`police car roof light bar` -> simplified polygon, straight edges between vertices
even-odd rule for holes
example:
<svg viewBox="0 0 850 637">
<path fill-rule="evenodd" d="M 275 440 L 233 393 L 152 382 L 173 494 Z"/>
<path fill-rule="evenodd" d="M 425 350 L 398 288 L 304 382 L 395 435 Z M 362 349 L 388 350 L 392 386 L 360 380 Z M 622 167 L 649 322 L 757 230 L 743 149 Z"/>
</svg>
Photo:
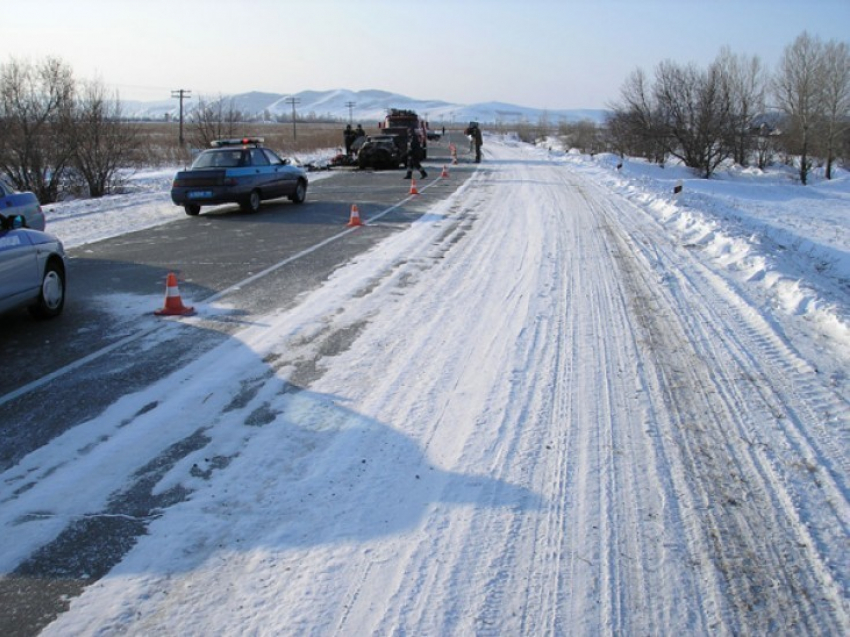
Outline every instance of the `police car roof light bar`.
<svg viewBox="0 0 850 637">
<path fill-rule="evenodd" d="M 251 145 L 258 146 L 264 142 L 264 138 L 260 137 L 244 137 L 246 138 L 230 139 L 221 139 L 212 141 L 210 145 L 214 147 L 233 146 L 246 146 Z"/>
</svg>

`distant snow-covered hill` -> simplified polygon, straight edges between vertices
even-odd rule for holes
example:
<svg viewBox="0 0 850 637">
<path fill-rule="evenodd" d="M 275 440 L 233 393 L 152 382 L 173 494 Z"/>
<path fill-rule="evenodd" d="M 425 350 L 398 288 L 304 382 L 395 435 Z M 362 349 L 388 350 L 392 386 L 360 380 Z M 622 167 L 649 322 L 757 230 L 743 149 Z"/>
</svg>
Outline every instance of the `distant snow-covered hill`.
<svg viewBox="0 0 850 637">
<path fill-rule="evenodd" d="M 608 112 L 602 109 L 554 110 L 532 108 L 498 102 L 491 102 L 468 105 L 454 104 L 439 100 L 422 100 L 380 90 L 354 91 L 339 89 L 326 91 L 305 91 L 293 94 L 254 92 L 222 96 L 195 96 L 184 103 L 184 113 L 191 113 L 202 100 L 207 103 L 224 100 L 226 109 L 232 108 L 252 117 L 271 119 L 291 116 L 293 106 L 289 98 L 294 98 L 297 117 L 321 118 L 370 122 L 382 120 L 389 108 L 412 109 L 433 123 L 477 121 L 486 123 L 539 122 L 544 116 L 551 123 L 587 120 L 602 122 Z M 155 119 L 179 116 L 179 103 L 177 99 L 154 102 L 122 101 L 124 116 Z"/>
</svg>

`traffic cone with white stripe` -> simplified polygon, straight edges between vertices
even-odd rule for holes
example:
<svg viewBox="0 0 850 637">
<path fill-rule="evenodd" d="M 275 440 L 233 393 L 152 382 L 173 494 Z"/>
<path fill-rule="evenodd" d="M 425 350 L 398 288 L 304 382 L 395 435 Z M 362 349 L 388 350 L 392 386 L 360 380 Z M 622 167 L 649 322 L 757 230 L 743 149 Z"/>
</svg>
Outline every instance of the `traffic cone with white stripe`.
<svg viewBox="0 0 850 637">
<path fill-rule="evenodd" d="M 449 173 L 446 166 L 444 165 L 440 176 L 442 177 L 440 178 L 447 178 L 449 177 Z"/>
<path fill-rule="evenodd" d="M 154 312 L 157 316 L 186 316 L 194 314 L 194 308 L 184 306 L 181 299 L 177 283 L 177 276 L 173 273 L 169 273 L 167 277 L 165 302 L 163 308 Z"/>
<path fill-rule="evenodd" d="M 419 193 L 416 187 L 416 182 L 415 178 L 411 178 L 411 185 L 409 193 L 409 195 L 419 195 Z"/>
<path fill-rule="evenodd" d="M 358 207 L 355 203 L 351 207 L 350 215 L 350 219 L 347 226 L 352 227 L 360 226 L 364 225 L 361 220 Z"/>
</svg>

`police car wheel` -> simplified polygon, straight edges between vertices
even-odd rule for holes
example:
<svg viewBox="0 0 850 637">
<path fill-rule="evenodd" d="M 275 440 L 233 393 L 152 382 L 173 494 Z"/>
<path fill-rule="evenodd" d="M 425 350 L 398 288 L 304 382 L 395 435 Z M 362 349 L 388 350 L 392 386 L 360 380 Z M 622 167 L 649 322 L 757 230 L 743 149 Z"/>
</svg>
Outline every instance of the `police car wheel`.
<svg viewBox="0 0 850 637">
<path fill-rule="evenodd" d="M 242 207 L 245 211 L 253 213 L 259 211 L 261 198 L 260 197 L 260 192 L 255 189 L 250 194 L 248 198 Z"/>
<path fill-rule="evenodd" d="M 294 203 L 299 204 L 304 202 L 306 198 L 306 191 L 307 187 L 305 182 L 303 180 L 299 180 L 296 186 L 294 193 L 290 196 L 290 200 Z"/>
</svg>

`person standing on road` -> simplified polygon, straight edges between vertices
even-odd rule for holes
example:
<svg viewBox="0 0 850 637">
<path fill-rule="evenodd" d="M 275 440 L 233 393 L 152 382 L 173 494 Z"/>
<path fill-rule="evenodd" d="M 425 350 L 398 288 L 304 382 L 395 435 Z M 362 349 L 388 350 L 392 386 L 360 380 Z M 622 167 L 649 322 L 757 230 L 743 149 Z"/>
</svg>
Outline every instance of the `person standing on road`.
<svg viewBox="0 0 850 637">
<path fill-rule="evenodd" d="M 344 138 L 346 154 L 346 157 L 350 158 L 352 153 L 352 146 L 355 139 L 355 133 L 351 126 L 351 124 L 347 124 L 344 133 Z"/>
<path fill-rule="evenodd" d="M 407 172 L 404 179 L 412 179 L 412 171 L 415 169 L 419 170 L 421 178 L 425 179 L 428 175 L 421 165 L 422 151 L 422 147 L 418 132 L 412 128 L 409 135 L 409 140 L 410 144 L 407 156 Z"/>
<path fill-rule="evenodd" d="M 481 147 L 483 144 L 482 134 L 477 122 L 471 122 L 464 132 L 464 134 L 470 137 L 471 143 L 475 151 L 475 163 L 481 163 Z"/>
<path fill-rule="evenodd" d="M 356 129 L 352 133 L 353 137 L 352 144 L 352 156 L 358 155 L 360 150 L 366 139 L 366 134 L 361 124 L 357 124 Z"/>
</svg>

